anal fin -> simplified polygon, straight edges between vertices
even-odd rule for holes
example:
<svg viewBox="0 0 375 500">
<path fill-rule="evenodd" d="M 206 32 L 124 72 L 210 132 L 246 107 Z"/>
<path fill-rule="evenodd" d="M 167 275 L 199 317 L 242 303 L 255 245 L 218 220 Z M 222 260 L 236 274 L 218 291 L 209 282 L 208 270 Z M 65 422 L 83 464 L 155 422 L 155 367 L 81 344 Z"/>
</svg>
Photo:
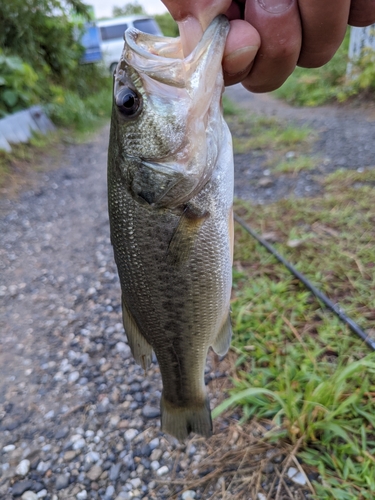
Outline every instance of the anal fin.
<svg viewBox="0 0 375 500">
<path fill-rule="evenodd" d="M 184 263 L 188 260 L 192 250 L 199 230 L 203 223 L 209 215 L 208 213 L 200 213 L 192 207 L 187 204 L 180 219 L 175 231 L 169 244 L 167 255 L 167 262 L 173 265 L 180 265 Z"/>
<path fill-rule="evenodd" d="M 161 430 L 175 437 L 180 441 L 182 441 L 188 437 L 191 432 L 207 437 L 212 436 L 212 421 L 208 398 L 204 399 L 201 405 L 195 405 L 191 407 L 175 407 L 166 401 L 162 394 L 161 403 Z"/>
<path fill-rule="evenodd" d="M 144 370 L 148 369 L 151 364 L 152 358 L 152 347 L 146 340 L 140 331 L 136 323 L 123 298 L 122 297 L 122 301 L 123 323 L 124 327 L 133 356 L 136 362 L 141 365 Z"/>
<path fill-rule="evenodd" d="M 228 314 L 227 318 L 224 322 L 212 346 L 213 350 L 219 355 L 221 356 L 225 355 L 228 351 L 230 346 L 232 335 L 232 328 L 230 314 Z"/>
</svg>

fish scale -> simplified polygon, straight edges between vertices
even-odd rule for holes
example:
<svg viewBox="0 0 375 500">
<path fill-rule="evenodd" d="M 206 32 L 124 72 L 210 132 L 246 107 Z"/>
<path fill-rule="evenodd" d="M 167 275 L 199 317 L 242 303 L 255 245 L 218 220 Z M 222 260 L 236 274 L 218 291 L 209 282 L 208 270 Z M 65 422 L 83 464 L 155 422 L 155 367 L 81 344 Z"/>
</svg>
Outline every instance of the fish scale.
<svg viewBox="0 0 375 500">
<path fill-rule="evenodd" d="M 147 369 L 154 351 L 159 364 L 163 385 L 161 403 L 162 429 L 180 439 L 185 439 L 191 430 L 208 437 L 213 430 L 204 381 L 204 370 L 208 349 L 212 346 L 217 353 L 224 354 L 229 346 L 231 335 L 229 308 L 231 285 L 232 243 L 233 161 L 230 132 L 221 115 L 220 99 L 223 86 L 221 62 L 229 22 L 223 16 L 215 19 L 205 33 L 195 52 L 180 62 L 160 56 L 160 75 L 155 64 L 158 46 L 162 53 L 165 46 L 178 42 L 167 39 L 163 48 L 163 39 L 133 31 L 126 33 L 124 53 L 114 77 L 114 97 L 108 160 L 108 186 L 111 239 L 121 284 L 124 326 L 135 360 Z M 181 85 L 182 77 L 175 72 L 184 63 L 187 69 L 185 91 Z M 149 47 L 152 66 L 148 74 L 145 47 Z M 129 114 L 130 106 L 140 103 L 133 116 Z M 126 95 L 125 103 L 129 108 L 122 109 L 121 95 Z M 207 123 L 205 130 L 199 123 Z"/>
</svg>

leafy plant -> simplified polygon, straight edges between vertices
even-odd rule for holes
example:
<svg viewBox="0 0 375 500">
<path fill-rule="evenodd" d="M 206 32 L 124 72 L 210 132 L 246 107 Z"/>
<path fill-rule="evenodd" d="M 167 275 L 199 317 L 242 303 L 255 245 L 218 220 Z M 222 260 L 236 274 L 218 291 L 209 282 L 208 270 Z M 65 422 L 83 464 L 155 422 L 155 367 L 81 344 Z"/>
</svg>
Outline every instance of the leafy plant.
<svg viewBox="0 0 375 500">
<path fill-rule="evenodd" d="M 7 56 L 0 50 L 0 117 L 5 115 L 11 113 L 29 106 L 37 101 L 38 97 L 38 84 L 37 86 L 38 77 L 32 67 L 24 62 L 19 57 L 13 56 Z"/>
</svg>

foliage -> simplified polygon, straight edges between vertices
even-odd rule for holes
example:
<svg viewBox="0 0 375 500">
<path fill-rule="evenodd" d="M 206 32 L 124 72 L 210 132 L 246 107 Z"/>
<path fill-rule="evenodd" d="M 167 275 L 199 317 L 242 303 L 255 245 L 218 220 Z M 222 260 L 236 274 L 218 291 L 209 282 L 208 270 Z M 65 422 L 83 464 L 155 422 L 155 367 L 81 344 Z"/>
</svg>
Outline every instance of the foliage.
<svg viewBox="0 0 375 500">
<path fill-rule="evenodd" d="M 321 68 L 315 69 L 311 69 L 297 68 L 281 88 L 275 91 L 275 95 L 295 105 L 312 106 L 322 105 L 327 102 L 336 100 L 341 102 L 353 96 L 368 95 L 373 95 L 375 88 L 375 51 L 368 48 L 364 49 L 360 57 L 351 63 L 351 71 L 347 75 L 348 55 L 348 50 L 350 34 L 350 30 L 348 29 L 343 43 L 331 61 Z"/>
<path fill-rule="evenodd" d="M 5 115 L 10 112 L 15 112 L 29 106 L 37 101 L 38 91 L 38 77 L 32 67 L 22 61 L 19 57 L 13 56 L 7 56 L 0 50 L 0 117 Z"/>
<path fill-rule="evenodd" d="M 111 90 L 112 86 L 112 79 L 107 77 L 105 83 L 103 82 L 102 88 L 96 92 L 91 92 L 84 95 L 79 95 L 79 93 L 64 89 L 59 86 L 52 87 L 53 96 L 50 103 L 45 106 L 47 112 L 53 121 L 58 125 L 66 127 L 73 127 L 79 131 L 83 132 L 89 130 L 99 122 L 103 118 L 108 118 L 110 114 L 112 94 Z"/>
<path fill-rule="evenodd" d="M 46 107 L 51 116 L 57 123 L 82 129 L 95 122 L 94 117 L 99 117 L 110 112 L 110 102 L 109 80 L 105 71 L 100 65 L 92 64 L 84 65 L 80 63 L 84 48 L 79 44 L 79 35 L 86 19 L 90 18 L 92 14 L 91 10 L 79 0 L 27 0 L 15 0 L 11 2 L 0 0 L 0 116 L 27 107 L 35 102 L 48 103 Z M 104 88 L 108 96 L 103 93 Z"/>
<path fill-rule="evenodd" d="M 164 36 L 173 37 L 178 37 L 179 35 L 179 31 L 178 26 L 176 22 L 168 12 L 164 13 L 155 15 L 154 17 L 160 28 Z"/>
<path fill-rule="evenodd" d="M 112 10 L 113 16 L 114 17 L 126 16 L 133 15 L 145 15 L 146 13 L 142 5 L 141 5 L 136 1 L 127 3 L 122 7 L 114 6 Z"/>
<path fill-rule="evenodd" d="M 359 58 L 351 64 L 351 70 L 338 94 L 339 100 L 344 100 L 349 97 L 363 93 L 374 94 L 375 90 L 375 50 L 367 48 L 362 51 L 361 57 Z"/>
<path fill-rule="evenodd" d="M 22 0 L 0 0 L 0 46 L 6 54 L 16 55 L 32 66 L 35 71 L 46 77 L 50 76 L 63 81 L 77 68 L 83 49 L 75 39 L 74 32 L 75 24 L 70 19 L 66 8 L 63 3 L 58 0 L 30 0 L 26 2 Z M 74 11 L 83 14 L 87 11 L 86 6 L 78 0 L 71 0 L 65 3 Z"/>
</svg>

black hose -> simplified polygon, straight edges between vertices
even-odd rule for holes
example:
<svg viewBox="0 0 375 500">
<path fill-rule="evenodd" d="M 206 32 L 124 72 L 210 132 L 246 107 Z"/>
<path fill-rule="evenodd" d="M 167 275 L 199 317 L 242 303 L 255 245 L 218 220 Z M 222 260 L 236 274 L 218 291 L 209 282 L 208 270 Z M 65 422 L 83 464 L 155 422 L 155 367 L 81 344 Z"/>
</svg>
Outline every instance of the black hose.
<svg viewBox="0 0 375 500">
<path fill-rule="evenodd" d="M 343 322 L 368 345 L 371 349 L 375 351 L 375 341 L 368 336 L 355 321 L 348 317 L 340 307 L 332 302 L 329 298 L 318 289 L 301 273 L 281 255 L 277 252 L 275 248 L 266 241 L 254 231 L 236 214 L 234 214 L 234 219 L 253 237 L 272 254 L 295 276 L 326 306 L 336 314 L 339 319 Z"/>
</svg>

